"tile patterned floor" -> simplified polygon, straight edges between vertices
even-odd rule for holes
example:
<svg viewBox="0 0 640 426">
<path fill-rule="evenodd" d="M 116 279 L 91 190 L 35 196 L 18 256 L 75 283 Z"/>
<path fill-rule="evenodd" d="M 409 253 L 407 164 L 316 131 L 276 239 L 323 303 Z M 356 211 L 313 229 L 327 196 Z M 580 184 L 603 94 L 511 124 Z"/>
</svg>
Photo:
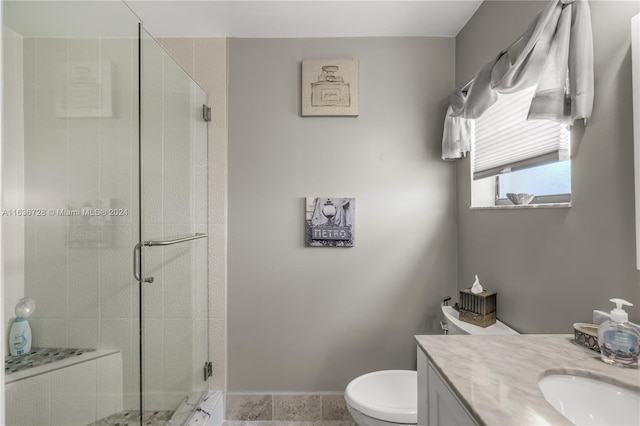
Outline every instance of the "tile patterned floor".
<svg viewBox="0 0 640 426">
<path fill-rule="evenodd" d="M 340 421 L 297 422 L 272 421 L 225 421 L 222 426 L 355 426 L 354 422 Z M 92 424 L 89 426 L 139 426 L 139 411 L 130 410 L 115 414 Z M 165 426 L 173 413 L 170 411 L 161 411 L 159 412 L 149 412 L 144 425 L 147 426 Z"/>
<path fill-rule="evenodd" d="M 226 419 L 228 419 L 226 426 L 350 426 L 354 423 L 348 409 L 343 394 L 227 394 L 226 403 Z"/>
<path fill-rule="evenodd" d="M 140 411 L 132 410 L 126 410 L 100 420 L 90 425 L 92 426 L 140 426 Z M 162 426 L 167 424 L 173 413 L 173 411 L 149 411 L 145 413 L 145 417 L 144 426 Z"/>
</svg>

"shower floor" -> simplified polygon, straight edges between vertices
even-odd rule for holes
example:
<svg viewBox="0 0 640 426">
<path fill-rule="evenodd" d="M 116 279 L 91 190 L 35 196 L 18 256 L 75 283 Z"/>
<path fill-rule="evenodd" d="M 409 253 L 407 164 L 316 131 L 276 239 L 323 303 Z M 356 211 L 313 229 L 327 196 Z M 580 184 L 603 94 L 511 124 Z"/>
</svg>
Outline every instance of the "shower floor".
<svg viewBox="0 0 640 426">
<path fill-rule="evenodd" d="M 140 426 L 140 411 L 132 410 L 126 410 L 102 419 L 90 425 L 91 426 Z M 145 414 L 145 418 L 144 425 L 162 426 L 167 424 L 173 414 L 173 411 L 147 411 Z"/>
</svg>

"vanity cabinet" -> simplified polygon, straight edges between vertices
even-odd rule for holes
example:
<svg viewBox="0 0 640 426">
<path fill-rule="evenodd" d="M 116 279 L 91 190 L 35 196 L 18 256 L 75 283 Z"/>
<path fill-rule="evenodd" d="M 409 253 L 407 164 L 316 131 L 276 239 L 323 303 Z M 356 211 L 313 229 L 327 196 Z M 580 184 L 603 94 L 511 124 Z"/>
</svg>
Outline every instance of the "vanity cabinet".
<svg viewBox="0 0 640 426">
<path fill-rule="evenodd" d="M 417 348 L 417 353 L 418 375 L 418 426 L 470 426 L 478 424 L 470 414 L 438 372 L 421 349 Z"/>
</svg>

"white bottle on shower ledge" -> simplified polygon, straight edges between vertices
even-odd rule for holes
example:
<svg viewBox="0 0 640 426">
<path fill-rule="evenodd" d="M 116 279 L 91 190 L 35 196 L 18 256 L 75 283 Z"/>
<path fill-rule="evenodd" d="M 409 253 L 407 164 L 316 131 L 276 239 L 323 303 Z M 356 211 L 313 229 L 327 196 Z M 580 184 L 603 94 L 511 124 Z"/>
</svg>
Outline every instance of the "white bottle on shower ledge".
<svg viewBox="0 0 640 426">
<path fill-rule="evenodd" d="M 32 314 L 35 308 L 35 301 L 30 298 L 22 298 L 17 304 L 15 310 L 16 318 L 11 327 L 9 335 L 9 348 L 11 356 L 18 356 L 26 354 L 31 351 L 32 339 L 32 334 L 30 326 L 26 318 Z"/>
<path fill-rule="evenodd" d="M 31 329 L 27 320 L 21 317 L 17 317 L 14 321 L 10 330 L 9 338 L 10 354 L 13 356 L 19 356 L 31 351 L 32 336 Z"/>
</svg>

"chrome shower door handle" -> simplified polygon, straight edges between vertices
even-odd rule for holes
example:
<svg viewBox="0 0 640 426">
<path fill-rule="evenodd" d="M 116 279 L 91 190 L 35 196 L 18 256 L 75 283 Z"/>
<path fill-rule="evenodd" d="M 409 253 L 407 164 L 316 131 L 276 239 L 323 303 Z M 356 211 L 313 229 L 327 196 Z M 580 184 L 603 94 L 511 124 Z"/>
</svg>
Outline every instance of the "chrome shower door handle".
<svg viewBox="0 0 640 426">
<path fill-rule="evenodd" d="M 133 273 L 135 280 L 139 282 L 141 281 L 140 272 L 140 264 L 139 260 L 140 256 L 140 249 L 141 245 L 142 244 L 138 243 L 134 246 L 133 255 Z"/>
<path fill-rule="evenodd" d="M 143 246 L 149 247 L 173 245 L 198 239 L 208 238 L 208 233 L 195 233 L 194 235 L 170 240 L 148 241 L 143 241 L 136 244 L 133 251 L 133 274 L 135 279 L 140 282 L 154 283 L 154 277 L 142 277 L 141 268 L 141 251 Z"/>
<path fill-rule="evenodd" d="M 141 282 L 154 283 L 154 278 L 152 277 L 143 278 L 141 275 L 140 261 L 141 253 L 141 248 L 144 243 L 138 243 L 134 246 L 133 255 L 133 274 L 136 281 Z"/>
</svg>

